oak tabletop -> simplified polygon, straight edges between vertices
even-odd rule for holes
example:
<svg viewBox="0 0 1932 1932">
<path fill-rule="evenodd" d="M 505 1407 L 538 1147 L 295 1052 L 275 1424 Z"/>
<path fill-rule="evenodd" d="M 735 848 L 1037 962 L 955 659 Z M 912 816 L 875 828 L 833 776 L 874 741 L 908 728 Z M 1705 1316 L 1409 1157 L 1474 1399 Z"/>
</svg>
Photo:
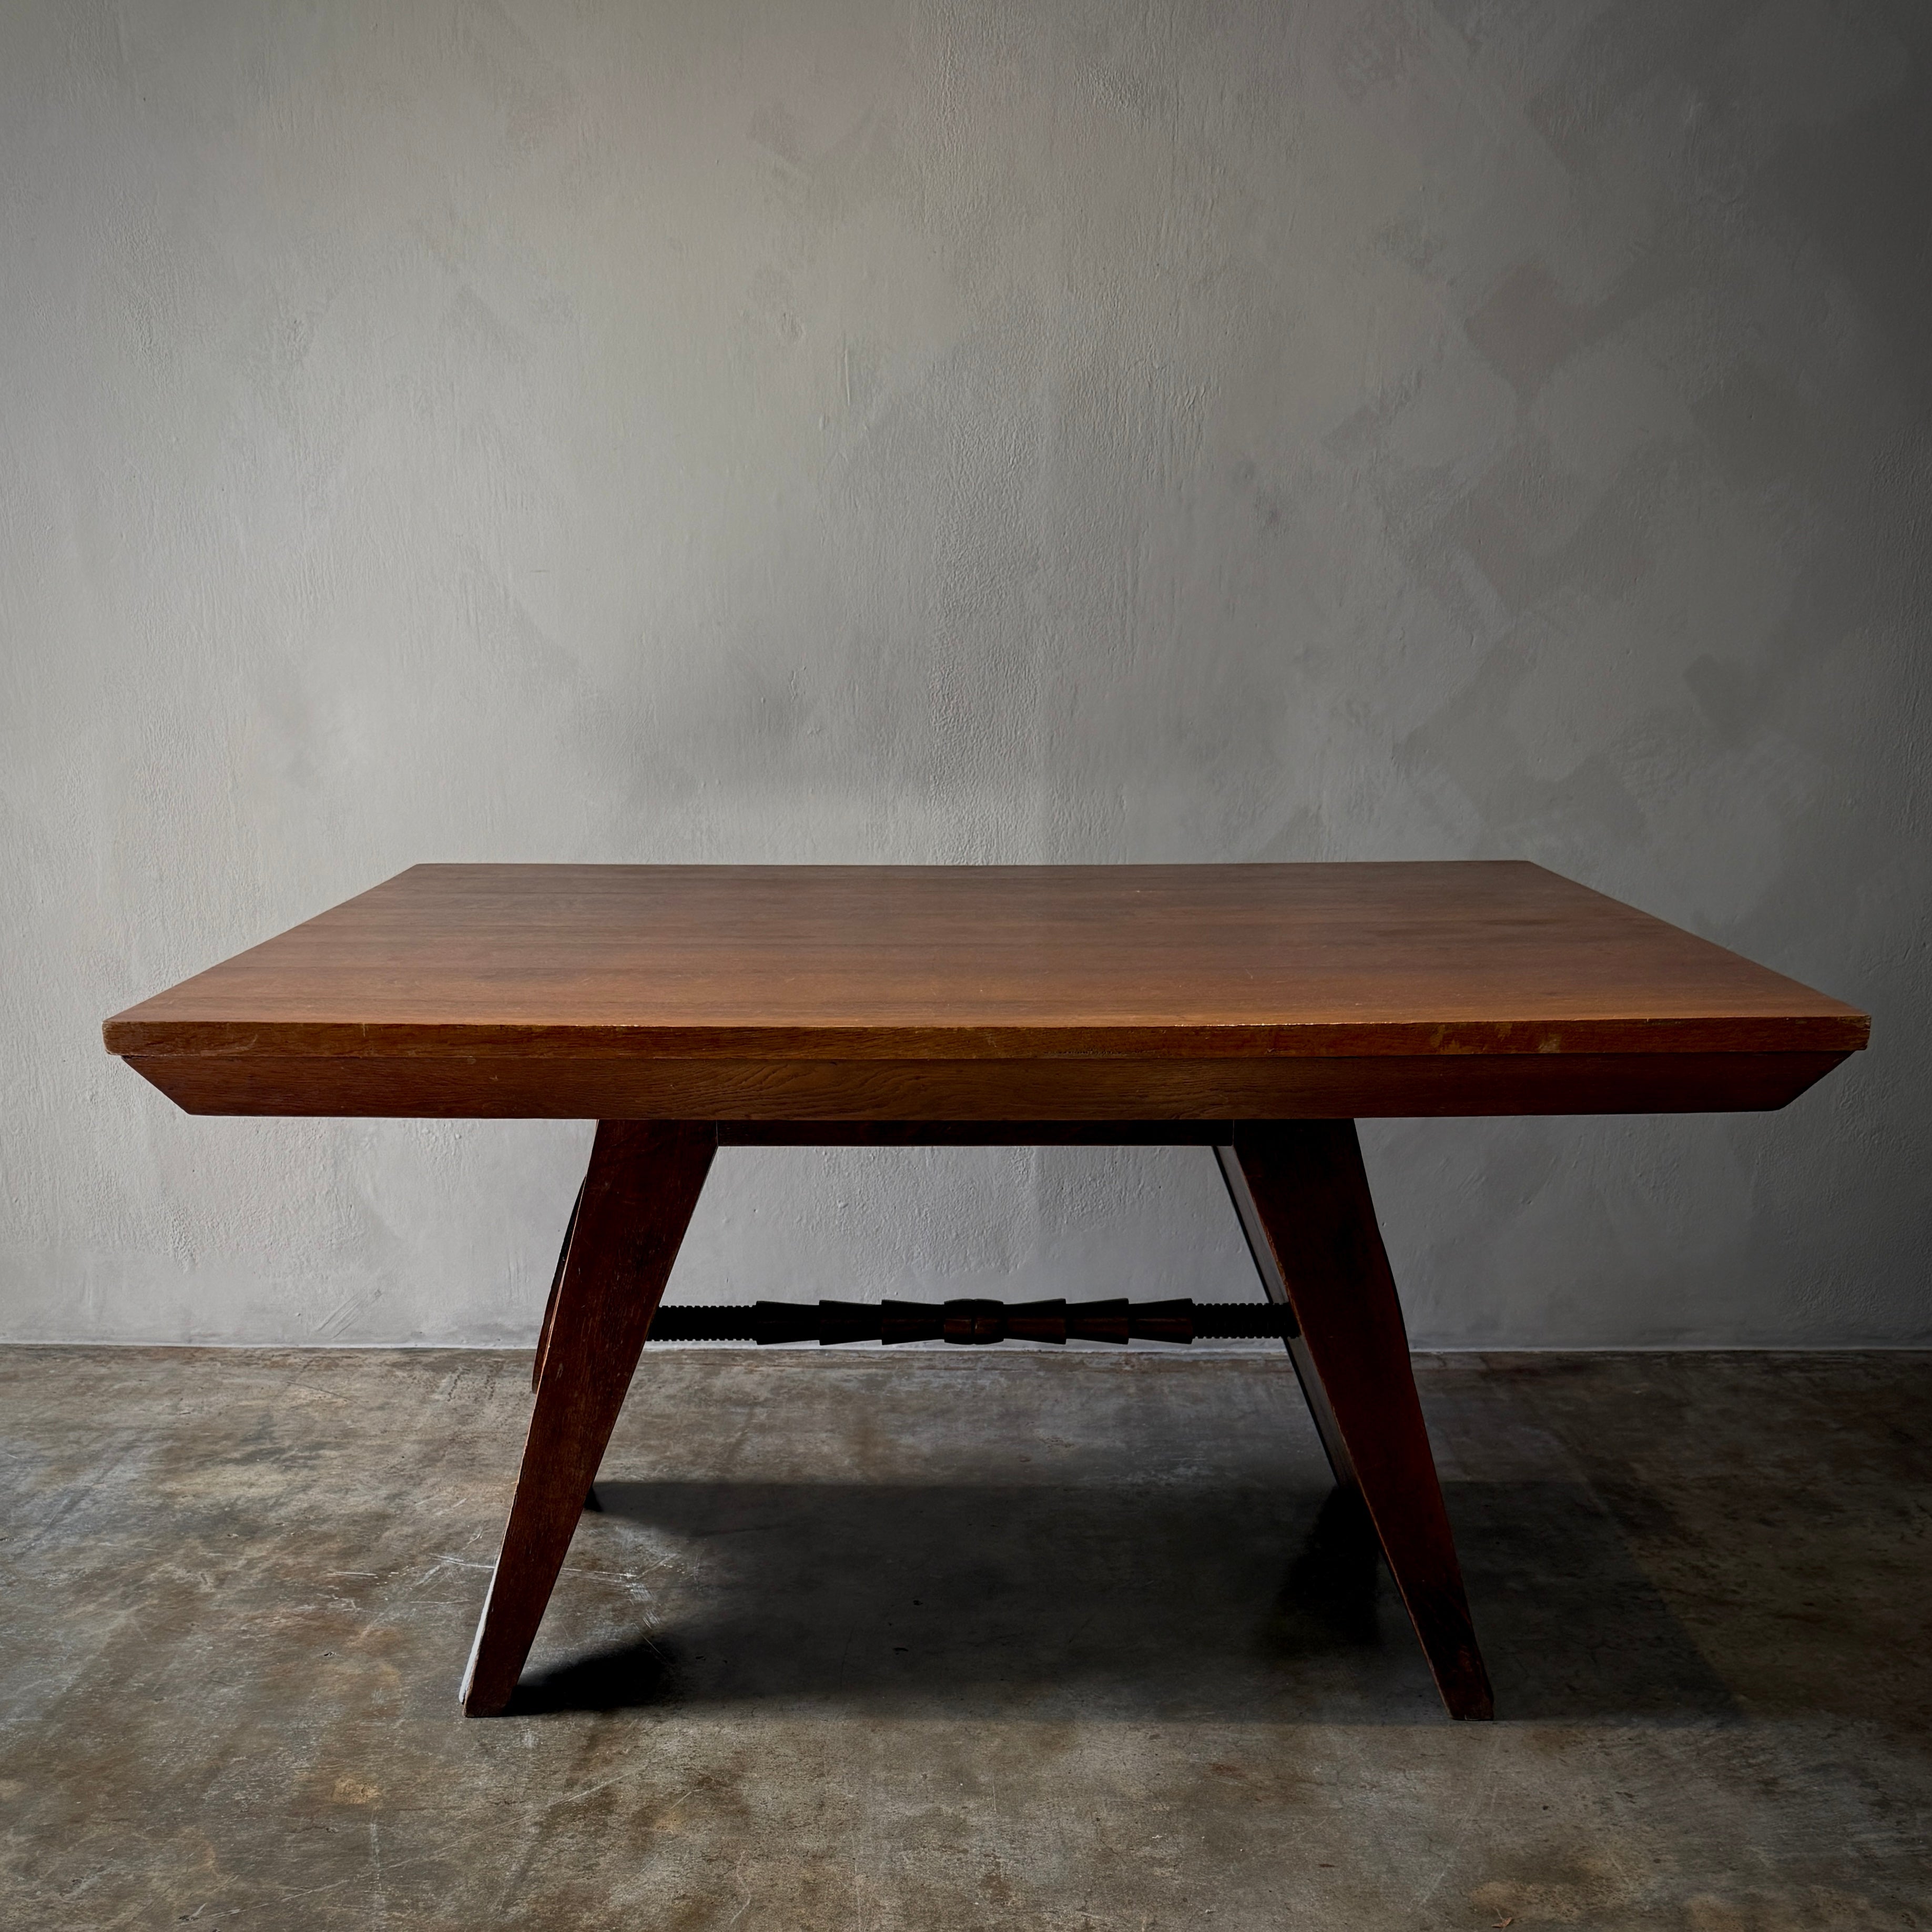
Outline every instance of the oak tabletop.
<svg viewBox="0 0 1932 1932">
<path fill-rule="evenodd" d="M 1854 1008 L 1534 865 L 1508 861 L 1400 863 L 1000 867 L 418 866 L 109 1020 L 105 1042 L 115 1053 L 586 1051 L 1007 1054 L 1081 1048 L 1116 1040 L 1190 1054 L 1847 1049 L 1864 1044 L 1868 1022 Z"/>
<path fill-rule="evenodd" d="M 154 1063 L 187 1058 L 278 1065 L 299 1059 L 878 1060 L 1208 1060 L 1370 1057 L 1844 1054 L 1864 1044 L 1869 1022 L 1856 1009 L 1532 864 L 1510 862 L 1020 867 L 422 865 L 109 1019 L 105 1043 L 158 1080 Z"/>
</svg>

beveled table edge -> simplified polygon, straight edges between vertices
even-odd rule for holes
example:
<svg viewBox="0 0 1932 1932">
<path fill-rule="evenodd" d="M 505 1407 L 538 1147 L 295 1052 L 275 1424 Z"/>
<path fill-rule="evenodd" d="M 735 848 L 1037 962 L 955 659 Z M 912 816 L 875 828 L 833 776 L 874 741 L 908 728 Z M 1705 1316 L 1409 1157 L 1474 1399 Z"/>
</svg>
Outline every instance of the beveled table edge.
<svg viewBox="0 0 1932 1932">
<path fill-rule="evenodd" d="M 868 1061 L 302 1057 L 131 1056 L 127 1063 L 188 1112 L 212 1114 L 420 1118 L 902 1121 L 1271 1119 L 1769 1110 L 1785 1106 L 1846 1057 L 1841 1052 L 1777 1053 L 1372 1056 L 1237 1060 Z"/>
<path fill-rule="evenodd" d="M 1857 1051 L 1868 1043 L 1870 1018 L 1858 1010 L 1816 994 L 1820 1010 L 1648 1015 L 1610 1014 L 1528 1015 L 1518 1018 L 1341 1019 L 1250 1024 L 1179 1021 L 1083 1024 L 1015 1023 L 912 1027 L 754 1023 L 694 1027 L 391 1022 L 140 1019 L 138 1007 L 103 1023 L 106 1051 L 122 1057 L 486 1058 L 790 1060 L 1266 1059 L 1281 1058 Z"/>
</svg>

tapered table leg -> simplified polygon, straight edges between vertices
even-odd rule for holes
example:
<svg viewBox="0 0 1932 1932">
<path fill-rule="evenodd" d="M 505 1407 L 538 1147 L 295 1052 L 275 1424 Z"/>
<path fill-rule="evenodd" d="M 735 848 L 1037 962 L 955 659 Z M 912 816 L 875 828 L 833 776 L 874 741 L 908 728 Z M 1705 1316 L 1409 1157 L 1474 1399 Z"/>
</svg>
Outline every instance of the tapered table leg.
<svg viewBox="0 0 1932 1932">
<path fill-rule="evenodd" d="M 547 1318 L 537 1370 L 537 1396 L 508 1522 L 460 1694 L 466 1714 L 485 1716 L 502 1710 L 513 1693 L 601 1460 L 716 1148 L 712 1124 L 608 1121 L 600 1123 Z"/>
<path fill-rule="evenodd" d="M 1370 1195 L 1354 1124 L 1348 1120 L 1235 1124 L 1232 1145 L 1216 1150 L 1270 1298 L 1288 1304 L 1301 1334 L 1289 1346 L 1339 1484 L 1358 1489 L 1448 1712 L 1457 1719 L 1492 1717 L 1492 1694 L 1474 1631 L 1448 1516 L 1412 1375 L 1406 1328 Z"/>
</svg>

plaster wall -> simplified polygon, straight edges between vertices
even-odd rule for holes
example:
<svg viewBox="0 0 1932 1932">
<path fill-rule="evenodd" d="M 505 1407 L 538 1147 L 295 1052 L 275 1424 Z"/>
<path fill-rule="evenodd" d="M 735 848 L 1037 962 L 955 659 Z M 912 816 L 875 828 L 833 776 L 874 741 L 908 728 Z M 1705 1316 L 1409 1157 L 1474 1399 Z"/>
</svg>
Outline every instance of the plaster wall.
<svg viewBox="0 0 1932 1932">
<path fill-rule="evenodd" d="M 502 1343 L 532 1336 L 589 1130 L 574 1125 L 190 1120 L 100 1050 L 104 1015 L 420 860 L 989 861 L 1528 856 L 1872 1009 L 1875 1047 L 1787 1112 L 1766 1118 L 1374 1124 L 1364 1133 L 1417 1342 L 1432 1346 L 1893 1342 L 1928 1340 L 1927 535 L 1932 500 L 1932 13 L 1910 1 L 1254 4 L 423 0 L 10 0 L 0 14 L 0 1326 L 7 1338 Z M 1247 1293 L 1245 1257 L 1205 1153 L 733 1153 L 702 1204 L 674 1296 Z"/>
</svg>

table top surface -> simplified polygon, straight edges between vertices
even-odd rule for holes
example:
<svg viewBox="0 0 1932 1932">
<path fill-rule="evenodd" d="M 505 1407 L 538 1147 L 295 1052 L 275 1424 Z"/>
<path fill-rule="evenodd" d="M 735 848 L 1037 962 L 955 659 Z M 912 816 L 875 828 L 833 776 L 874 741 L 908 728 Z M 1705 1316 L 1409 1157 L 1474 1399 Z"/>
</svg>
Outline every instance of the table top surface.
<svg viewBox="0 0 1932 1932">
<path fill-rule="evenodd" d="M 138 1055 L 627 1054 L 983 1058 L 1116 1053 L 1178 1056 L 1844 1052 L 1864 1045 L 1869 1022 L 1852 1007 L 1534 865 L 1514 862 L 958 868 L 422 865 L 116 1016 L 104 1028 L 111 1052 Z"/>
</svg>

